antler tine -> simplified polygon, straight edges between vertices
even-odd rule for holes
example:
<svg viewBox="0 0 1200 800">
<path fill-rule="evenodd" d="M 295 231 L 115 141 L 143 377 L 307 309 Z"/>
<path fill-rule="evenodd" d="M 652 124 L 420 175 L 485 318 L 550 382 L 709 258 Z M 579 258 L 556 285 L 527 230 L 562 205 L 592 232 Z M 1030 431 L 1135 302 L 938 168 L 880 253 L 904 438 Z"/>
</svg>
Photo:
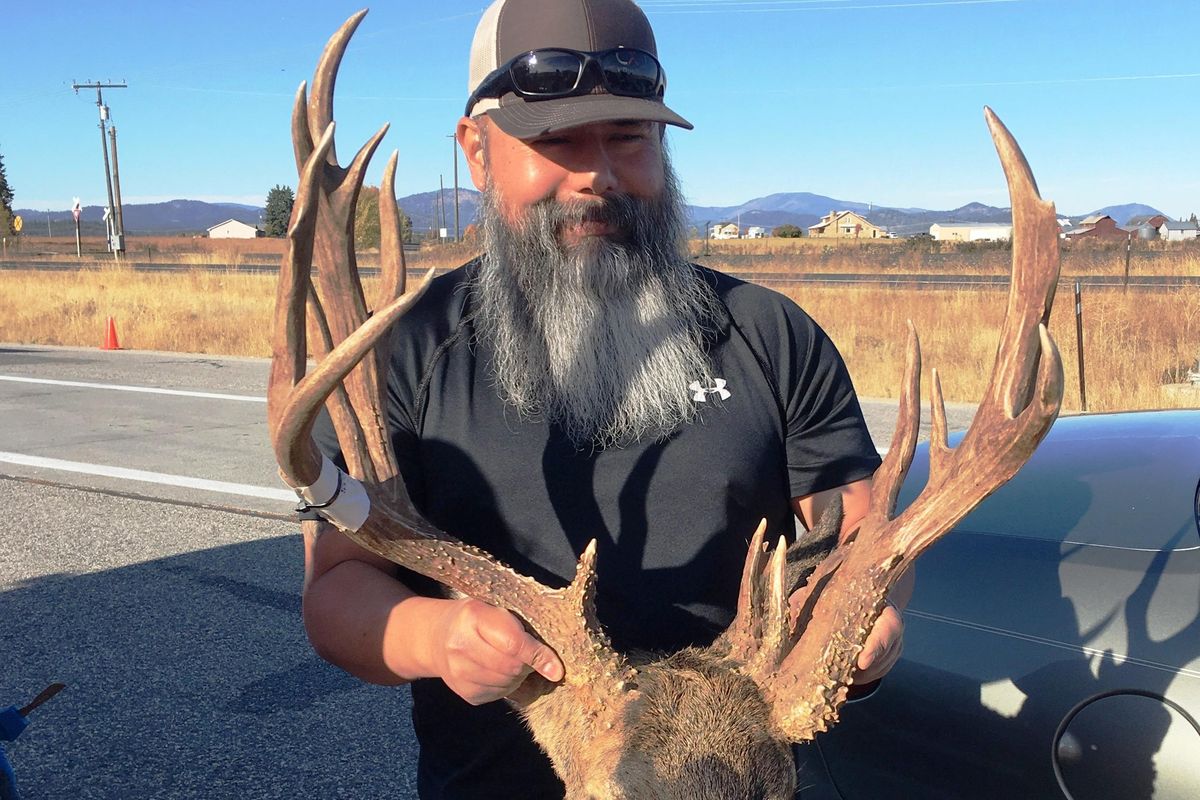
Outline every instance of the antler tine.
<svg viewBox="0 0 1200 800">
<path fill-rule="evenodd" d="M 1033 397 L 1035 368 L 1041 348 L 1034 320 L 1048 325 L 1058 278 L 1058 227 L 1054 204 L 1041 199 L 1028 162 L 1009 131 L 990 108 L 985 107 L 985 116 L 1004 170 L 1010 191 L 1014 229 L 1030 235 L 1013 236 L 1012 283 L 996 361 L 1012 367 L 995 371 L 985 395 L 996 405 L 1000 404 L 1010 419 L 1026 407 Z"/>
<path fill-rule="evenodd" d="M 367 318 L 368 312 L 354 248 L 354 225 L 358 198 L 370 160 L 389 127 L 386 123 L 363 145 L 347 168 L 327 167 L 328 176 L 325 200 L 328 206 L 322 220 L 315 252 L 325 267 L 317 272 L 318 288 L 336 341 L 340 341 Z"/>
<path fill-rule="evenodd" d="M 919 433 L 920 415 L 921 350 L 918 333 L 912 322 L 907 320 L 908 334 L 904 371 L 902 380 L 897 421 L 890 447 L 874 477 L 874 490 L 871 495 L 869 512 L 873 515 L 889 516 L 894 506 L 900 489 L 914 456 Z"/>
<path fill-rule="evenodd" d="M 337 72 L 349 42 L 360 23 L 367 13 L 367 9 L 362 9 L 351 16 L 328 41 L 315 71 L 311 97 L 308 107 L 308 130 L 323 130 L 333 119 L 333 99 Z M 328 155 L 328 164 L 337 166 L 336 151 L 331 148 Z"/>
<path fill-rule="evenodd" d="M 331 418 L 338 420 L 342 427 L 338 436 L 346 441 L 342 453 L 350 474 L 365 475 L 372 469 L 371 456 L 365 445 L 365 438 L 345 388 L 339 384 L 325 400 L 325 405 L 330 410 Z M 318 361 L 324 360 L 333 350 L 335 346 L 328 322 L 310 277 L 308 310 L 310 325 L 316 328 L 318 337 L 311 351 Z"/>
<path fill-rule="evenodd" d="M 332 144 L 334 127 L 331 122 L 302 170 L 288 233 L 288 252 L 281 264 L 274 319 L 273 354 L 268 389 L 268 419 L 277 459 L 285 481 L 296 486 L 312 485 L 318 477 L 320 462 L 311 441 L 311 427 L 286 430 L 283 412 L 293 388 L 304 377 L 307 367 L 306 307 L 309 294 L 313 241 L 318 215 L 317 177 L 324 154 Z"/>
<path fill-rule="evenodd" d="M 931 404 L 932 426 L 930 441 L 931 458 L 941 457 L 943 453 L 948 452 L 948 430 L 944 398 L 939 373 L 935 367 L 932 371 L 932 391 Z"/>
<path fill-rule="evenodd" d="M 744 564 L 734 620 L 722 635 L 726 643 L 720 648 L 729 647 L 729 657 L 744 663 L 756 652 L 761 631 L 762 601 L 762 589 L 761 578 L 765 554 L 764 541 L 768 520 L 762 519 L 752 537 Z"/>
<path fill-rule="evenodd" d="M 307 83 L 303 81 L 299 85 L 293 105 L 292 121 L 291 125 L 294 154 L 298 173 L 303 173 L 304 167 L 311 156 L 314 148 L 313 136 L 308 124 L 307 107 Z"/>
<path fill-rule="evenodd" d="M 958 446 L 950 450 L 945 443 L 945 415 L 940 385 L 935 373 L 933 395 L 934 439 L 930 447 L 930 475 L 925 489 L 902 514 L 892 517 L 896 496 L 911 460 L 919 417 L 919 348 L 914 331 L 910 335 L 899 421 L 892 447 L 877 474 L 868 513 L 853 541 L 838 547 L 808 581 L 814 587 L 804 601 L 811 614 L 801 637 L 762 689 L 771 701 L 776 722 L 793 741 L 805 741 L 829 726 L 845 697 L 859 652 L 894 583 L 913 560 L 1020 469 L 1057 416 L 1062 390 L 1062 363 L 1045 326 L 1058 277 L 1058 228 L 1053 204 L 1040 200 L 1027 163 L 1011 136 L 989 108 L 985 112 L 1009 185 L 1013 211 L 1013 274 L 1005 320 L 989 386 L 972 423 Z"/>
<path fill-rule="evenodd" d="M 784 538 L 780 537 L 768 563 L 765 577 L 766 587 L 765 607 L 763 611 L 761 641 L 758 651 L 750 664 L 746 665 L 749 673 L 754 674 L 775 666 L 786 653 L 791 644 L 790 638 L 787 589 L 784 584 L 787 545 Z"/>
<path fill-rule="evenodd" d="M 398 150 L 393 152 L 386 165 L 381 182 L 379 200 L 379 208 L 381 239 L 380 245 L 381 277 L 378 305 L 382 306 L 404 293 L 406 285 L 406 264 L 399 213 L 395 199 L 395 177 L 398 161 Z"/>
</svg>

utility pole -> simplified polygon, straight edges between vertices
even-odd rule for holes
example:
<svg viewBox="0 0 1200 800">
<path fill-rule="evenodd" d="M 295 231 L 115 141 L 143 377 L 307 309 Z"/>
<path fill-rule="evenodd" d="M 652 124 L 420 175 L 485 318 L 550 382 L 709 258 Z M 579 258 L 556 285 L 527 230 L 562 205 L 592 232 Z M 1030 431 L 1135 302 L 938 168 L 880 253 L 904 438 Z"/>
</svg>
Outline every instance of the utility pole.
<svg viewBox="0 0 1200 800">
<path fill-rule="evenodd" d="M 444 186 L 444 177 L 439 173 L 439 193 L 438 198 L 439 220 L 439 239 L 445 240 L 447 231 Z"/>
<path fill-rule="evenodd" d="M 121 198 L 117 146 L 117 130 L 115 123 L 109 130 L 111 145 L 113 181 L 115 196 L 116 229 L 120 251 L 124 251 L 125 233 L 123 222 L 123 207 Z"/>
<path fill-rule="evenodd" d="M 454 181 L 454 207 L 455 229 L 455 242 L 461 242 L 460 222 L 459 199 L 458 166 L 458 145 L 455 133 L 447 135 L 452 139 L 452 158 L 454 167 L 453 171 Z"/>
<path fill-rule="evenodd" d="M 72 87 L 76 93 L 82 88 L 95 88 L 97 93 L 97 99 L 96 103 L 99 110 L 99 120 L 108 202 L 106 218 L 110 251 L 116 254 L 124 251 L 123 232 L 117 226 L 117 216 L 119 212 L 114 207 L 113 175 L 110 169 L 108 150 L 108 138 L 106 134 L 106 123 L 109 117 L 109 108 L 103 103 L 102 88 L 129 88 L 123 83 L 118 84 L 94 82 L 85 84 L 73 83 Z"/>
</svg>

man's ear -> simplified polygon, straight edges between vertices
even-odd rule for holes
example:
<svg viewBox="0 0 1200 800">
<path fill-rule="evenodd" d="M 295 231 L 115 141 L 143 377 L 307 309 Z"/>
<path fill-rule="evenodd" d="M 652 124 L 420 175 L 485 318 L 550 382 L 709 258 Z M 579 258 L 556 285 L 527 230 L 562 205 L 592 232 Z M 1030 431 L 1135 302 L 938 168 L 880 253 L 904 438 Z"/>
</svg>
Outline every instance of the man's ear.
<svg viewBox="0 0 1200 800">
<path fill-rule="evenodd" d="M 486 184 L 486 136 L 481 127 L 488 124 L 485 117 L 470 118 L 465 116 L 460 119 L 456 131 L 457 141 L 466 159 L 472 180 L 477 190 L 484 191 Z"/>
</svg>

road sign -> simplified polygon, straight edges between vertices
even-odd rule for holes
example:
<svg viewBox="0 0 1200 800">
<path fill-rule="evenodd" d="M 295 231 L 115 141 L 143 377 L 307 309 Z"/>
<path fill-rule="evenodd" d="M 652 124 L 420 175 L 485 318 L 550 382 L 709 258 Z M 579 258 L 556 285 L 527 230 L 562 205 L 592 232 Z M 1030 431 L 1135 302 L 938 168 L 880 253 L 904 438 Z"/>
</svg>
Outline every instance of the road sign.
<svg viewBox="0 0 1200 800">
<path fill-rule="evenodd" d="M 80 220 L 81 212 L 81 203 L 79 197 L 73 198 L 72 213 L 75 221 L 77 222 Z"/>
<path fill-rule="evenodd" d="M 23 225 L 23 220 L 20 215 L 16 215 L 13 219 L 13 227 L 14 231 L 19 233 L 22 229 Z"/>
</svg>

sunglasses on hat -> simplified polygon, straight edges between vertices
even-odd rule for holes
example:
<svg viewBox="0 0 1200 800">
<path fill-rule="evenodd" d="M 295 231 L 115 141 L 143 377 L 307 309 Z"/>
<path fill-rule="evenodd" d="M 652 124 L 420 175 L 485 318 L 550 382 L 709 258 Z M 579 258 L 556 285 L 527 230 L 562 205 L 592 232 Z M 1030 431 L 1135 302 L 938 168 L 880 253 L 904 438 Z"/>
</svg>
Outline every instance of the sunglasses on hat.
<svg viewBox="0 0 1200 800">
<path fill-rule="evenodd" d="M 619 47 L 595 52 L 587 52 L 564 48 L 546 48 L 529 51 L 514 57 L 487 76 L 468 99 L 465 114 L 469 114 L 480 99 L 498 98 L 511 92 L 530 100 L 541 100 L 589 94 L 596 85 L 596 81 L 585 81 L 584 77 L 591 67 L 599 77 L 599 85 L 614 95 L 643 98 L 661 97 L 665 89 L 665 74 L 658 60 L 651 54 L 639 49 Z"/>
</svg>

